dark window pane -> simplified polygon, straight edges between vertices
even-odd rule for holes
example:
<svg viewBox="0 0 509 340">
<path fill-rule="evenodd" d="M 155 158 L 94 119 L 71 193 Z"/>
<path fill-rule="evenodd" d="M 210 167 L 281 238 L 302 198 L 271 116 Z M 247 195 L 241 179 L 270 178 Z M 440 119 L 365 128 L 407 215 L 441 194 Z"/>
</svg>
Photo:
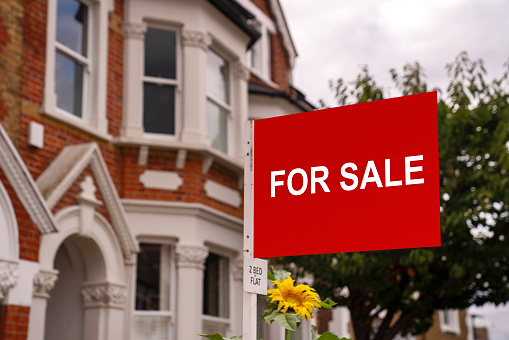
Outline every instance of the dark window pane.
<svg viewBox="0 0 509 340">
<path fill-rule="evenodd" d="M 83 78 L 83 66 L 75 61 L 75 60 L 57 51 L 56 53 L 55 68 L 55 92 L 57 96 L 57 106 L 62 109 L 79 117 L 82 117 L 82 100 Z"/>
<path fill-rule="evenodd" d="M 230 100 L 229 87 L 230 86 L 229 81 L 230 78 L 229 73 L 229 64 L 221 57 L 210 49 L 207 58 L 207 93 L 212 95 L 218 99 L 228 104 L 229 104 Z"/>
<path fill-rule="evenodd" d="M 172 31 L 161 30 L 152 28 L 148 28 L 145 38 L 145 75 L 148 76 L 159 77 L 171 79 L 176 79 L 176 33 Z"/>
<path fill-rule="evenodd" d="M 57 11 L 57 41 L 77 52 L 84 56 L 87 56 L 87 32 L 88 10 L 87 6 L 76 0 L 58 0 Z"/>
<path fill-rule="evenodd" d="M 220 260 L 219 256 L 214 254 L 210 253 L 206 259 L 204 275 L 204 291 L 203 310 L 203 314 L 215 316 L 219 316 L 219 272 Z"/>
<path fill-rule="evenodd" d="M 144 83 L 144 126 L 145 132 L 165 134 L 175 134 L 175 87 L 170 85 L 163 85 L 165 86 L 149 83 Z"/>
<path fill-rule="evenodd" d="M 140 252 L 138 255 L 137 271 L 136 294 L 136 310 L 159 310 L 160 275 L 160 245 L 144 244 L 140 244 Z"/>
</svg>

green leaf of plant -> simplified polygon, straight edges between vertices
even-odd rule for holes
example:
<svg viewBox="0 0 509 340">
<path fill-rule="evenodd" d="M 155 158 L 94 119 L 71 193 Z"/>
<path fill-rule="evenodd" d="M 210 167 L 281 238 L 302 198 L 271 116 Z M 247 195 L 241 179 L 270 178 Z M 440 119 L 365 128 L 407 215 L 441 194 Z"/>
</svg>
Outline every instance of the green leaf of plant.
<svg viewBox="0 0 509 340">
<path fill-rule="evenodd" d="M 279 313 L 274 319 L 277 323 L 286 329 L 293 331 L 295 331 L 298 325 L 302 320 L 302 316 L 297 314 L 283 313 Z"/>
<path fill-rule="evenodd" d="M 317 340 L 351 340 L 347 338 L 341 338 L 341 339 L 336 335 L 332 333 L 328 332 L 325 332 L 319 336 Z"/>
<path fill-rule="evenodd" d="M 262 317 L 262 321 L 265 321 L 266 317 L 267 317 L 273 313 L 277 308 L 277 305 L 273 303 L 271 304 L 269 304 L 265 311 L 263 316 Z"/>
<path fill-rule="evenodd" d="M 330 309 L 334 306 L 338 304 L 329 298 L 328 298 L 324 301 L 320 301 L 321 307 L 326 309 Z"/>
<path fill-rule="evenodd" d="M 284 313 L 279 312 L 275 312 L 271 314 L 270 314 L 266 316 L 265 316 L 263 320 L 269 324 L 273 324 L 272 323 L 278 315 L 282 314 Z"/>
<path fill-rule="evenodd" d="M 292 273 L 288 271 L 284 270 L 278 270 L 273 272 L 274 276 L 274 280 L 281 282 L 289 276 L 291 276 Z"/>
<path fill-rule="evenodd" d="M 203 334 L 199 334 L 200 336 L 205 337 L 211 340 L 226 340 L 228 339 L 224 339 L 220 334 L 216 333 L 217 334 L 207 335 Z"/>
<path fill-rule="evenodd" d="M 232 336 L 229 340 L 242 340 L 243 338 L 242 334 L 241 336 Z M 226 339 L 224 340 L 228 340 L 229 339 Z"/>
<path fill-rule="evenodd" d="M 317 340 L 318 335 L 316 329 L 317 331 L 317 327 L 313 325 L 311 327 L 311 340 Z"/>
<path fill-rule="evenodd" d="M 274 281 L 274 279 L 275 281 L 274 270 L 273 266 L 270 266 L 268 273 L 268 280 L 270 280 Z"/>
</svg>

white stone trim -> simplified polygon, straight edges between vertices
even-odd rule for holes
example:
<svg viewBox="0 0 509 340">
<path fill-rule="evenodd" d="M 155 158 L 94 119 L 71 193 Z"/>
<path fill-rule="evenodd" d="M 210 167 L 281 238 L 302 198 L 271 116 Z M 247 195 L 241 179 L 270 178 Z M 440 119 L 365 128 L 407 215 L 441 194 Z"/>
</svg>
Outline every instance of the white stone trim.
<svg viewBox="0 0 509 340">
<path fill-rule="evenodd" d="M 127 213 L 135 213 L 156 214 L 169 215 L 167 214 L 192 216 L 208 220 L 222 226 L 227 227 L 239 231 L 243 231 L 243 220 L 220 211 L 200 203 L 195 203 L 147 200 L 143 199 L 122 199 L 122 203 Z"/>
<path fill-rule="evenodd" d="M 25 164 L 2 126 L 0 124 L 0 160 L 1 158 L 0 167 L 4 173 L 33 222 L 36 224 L 41 234 L 45 234 L 57 231 L 57 227 L 52 214 Z"/>
<path fill-rule="evenodd" d="M 128 297 L 127 287 L 123 285 L 108 283 L 86 283 L 82 289 L 81 293 L 82 295 L 84 308 L 105 307 L 110 307 L 124 309 L 126 305 L 127 295 Z"/>
<path fill-rule="evenodd" d="M 179 149 L 177 153 L 176 164 L 176 168 L 179 169 L 184 169 L 185 167 L 186 160 L 187 156 L 187 150 L 185 149 Z"/>
<path fill-rule="evenodd" d="M 207 196 L 223 203 L 227 204 L 236 208 L 240 208 L 242 201 L 242 197 L 238 191 L 211 180 L 206 180 L 204 187 Z"/>
<path fill-rule="evenodd" d="M 18 277 L 18 263 L 12 261 L 0 260 L 0 304 L 2 304 L 6 299 L 11 288 L 16 285 Z"/>
<path fill-rule="evenodd" d="M 34 276 L 33 283 L 33 296 L 38 297 L 49 299 L 51 290 L 53 289 L 58 278 L 58 270 L 41 270 Z"/>
<path fill-rule="evenodd" d="M 139 181 L 143 184 L 145 188 L 157 189 L 166 190 L 176 190 L 183 184 L 183 180 L 177 172 L 157 170 L 145 170 L 139 177 Z"/>
<path fill-rule="evenodd" d="M 195 268 L 203 270 L 205 269 L 205 261 L 208 256 L 209 252 L 208 248 L 203 246 L 185 245 L 177 244 L 176 250 L 177 260 L 177 267 Z"/>
<path fill-rule="evenodd" d="M 37 181 L 38 186 L 45 194 L 48 198 L 48 205 L 54 206 L 71 186 L 86 167 L 90 165 L 96 182 L 98 186 L 108 212 L 111 218 L 113 228 L 120 242 L 126 262 L 131 261 L 131 257 L 139 251 L 136 241 L 130 230 L 125 213 L 121 204 L 119 197 L 97 143 L 91 143 L 69 146 L 65 147 L 46 170 L 40 176 Z"/>
<path fill-rule="evenodd" d="M 14 305 L 21 306 L 30 307 L 32 303 L 33 289 L 33 279 L 35 275 L 39 272 L 39 264 L 36 262 L 24 260 L 19 260 L 17 272 L 18 272 L 18 277 L 16 285 L 11 288 L 6 300 L 3 301 L 7 305 Z"/>
<path fill-rule="evenodd" d="M 185 46 L 191 46 L 200 48 L 207 52 L 209 47 L 212 43 L 212 38 L 206 33 L 201 31 L 185 29 L 181 29 L 181 35 L 182 41 Z"/>
<path fill-rule="evenodd" d="M 138 161 L 138 165 L 142 166 L 146 166 L 148 162 L 149 151 L 149 147 L 145 145 L 141 145 L 139 149 Z"/>
<path fill-rule="evenodd" d="M 248 81 L 251 75 L 250 68 L 241 62 L 239 61 L 238 61 L 233 64 L 233 69 L 235 77 L 240 79 L 243 80 Z"/>
<path fill-rule="evenodd" d="M 202 172 L 203 174 L 207 174 L 209 171 L 214 161 L 214 157 L 211 155 L 207 155 L 203 158 L 202 163 Z"/>
<path fill-rule="evenodd" d="M 135 39 L 144 40 L 144 36 L 147 30 L 147 24 L 144 23 L 126 22 L 122 25 L 123 33 L 124 38 L 131 39 Z"/>
<path fill-rule="evenodd" d="M 283 42 L 283 44 L 288 54 L 288 59 L 290 68 L 293 69 L 295 64 L 295 60 L 297 53 L 290 34 L 289 29 L 286 23 L 280 4 L 278 0 L 268 0 L 271 12 L 273 15 L 279 32 L 280 32 Z"/>
</svg>

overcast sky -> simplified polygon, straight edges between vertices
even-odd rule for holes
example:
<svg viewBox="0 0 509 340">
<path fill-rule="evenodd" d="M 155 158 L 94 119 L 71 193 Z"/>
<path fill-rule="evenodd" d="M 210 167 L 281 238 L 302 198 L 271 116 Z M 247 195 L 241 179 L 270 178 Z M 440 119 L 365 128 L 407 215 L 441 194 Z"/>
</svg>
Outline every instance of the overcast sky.
<svg viewBox="0 0 509 340">
<path fill-rule="evenodd" d="M 317 103 L 320 98 L 325 99 L 330 106 L 336 106 L 328 86 L 328 80 L 341 77 L 351 81 L 358 73 L 361 65 L 367 64 L 378 83 L 388 87 L 393 85 L 388 70 L 393 67 L 401 70 L 405 63 L 419 61 L 426 70 L 428 85 L 432 88 L 438 86 L 445 89 L 447 82 L 445 64 L 452 61 L 461 51 L 466 50 L 472 59 L 483 58 L 488 72 L 488 80 L 503 73 L 503 65 L 509 58 L 509 0 L 356 0 L 280 0 L 298 53 L 294 75 L 294 84 L 306 94 L 311 102 Z"/>
<path fill-rule="evenodd" d="M 319 99 L 324 99 L 330 107 L 336 105 L 328 86 L 328 80 L 341 77 L 350 81 L 358 74 L 361 65 L 367 64 L 378 83 L 387 88 L 393 86 L 388 70 L 395 67 L 400 71 L 405 63 L 419 61 L 424 68 L 430 88 L 438 86 L 444 90 L 448 83 L 445 65 L 453 60 L 464 49 L 472 59 L 484 58 L 488 74 L 487 80 L 503 74 L 503 64 L 509 59 L 509 0 L 361 0 L 280 0 L 298 53 L 294 75 L 294 85 L 305 93 L 311 102 L 317 104 Z M 509 308 L 486 307 L 470 311 L 484 315 L 483 319 L 476 319 L 476 323 L 490 326 L 490 340 L 509 340 Z M 398 92 L 391 90 L 393 96 Z"/>
</svg>

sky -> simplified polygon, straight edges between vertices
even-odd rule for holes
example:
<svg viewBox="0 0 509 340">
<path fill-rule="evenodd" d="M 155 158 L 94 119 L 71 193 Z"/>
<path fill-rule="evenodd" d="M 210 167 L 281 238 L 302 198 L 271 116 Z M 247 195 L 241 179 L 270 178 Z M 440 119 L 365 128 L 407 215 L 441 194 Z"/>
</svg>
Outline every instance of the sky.
<svg viewBox="0 0 509 340">
<path fill-rule="evenodd" d="M 368 65 L 377 82 L 390 90 L 392 83 L 388 69 L 395 68 L 401 71 L 405 63 L 419 61 L 424 68 L 429 88 L 438 87 L 445 89 L 448 83 L 445 65 L 453 60 L 462 51 L 467 51 L 471 59 L 483 58 L 488 72 L 488 79 L 502 75 L 504 62 L 509 61 L 509 1 L 505 0 L 355 0 L 280 0 L 298 53 L 294 74 L 294 85 L 305 93 L 311 102 L 317 104 L 319 99 L 324 99 L 331 107 L 336 105 L 328 85 L 329 79 L 343 78 L 350 81 L 357 75 L 362 65 Z M 393 89 L 390 93 L 394 96 L 398 93 Z"/>
<path fill-rule="evenodd" d="M 503 64 L 509 60 L 509 0 L 503 0 L 351 0 L 280 0 L 298 55 L 293 75 L 294 86 L 306 94 L 308 100 L 316 105 L 321 98 L 330 106 L 336 106 L 334 98 L 328 87 L 328 80 L 340 78 L 350 81 L 358 74 L 362 65 L 367 65 L 378 84 L 383 85 L 393 97 L 397 95 L 388 70 L 394 68 L 401 71 L 405 63 L 418 61 L 424 68 L 429 88 L 438 87 L 445 89 L 448 83 L 445 65 L 451 62 L 462 51 L 467 51 L 471 59 L 483 59 L 488 72 L 487 79 L 501 76 L 505 70 Z M 482 308 L 471 308 L 469 312 L 483 315 L 475 320 L 476 324 L 488 326 L 491 340 L 509 340 L 509 307 L 501 308 L 486 306 Z"/>
</svg>

